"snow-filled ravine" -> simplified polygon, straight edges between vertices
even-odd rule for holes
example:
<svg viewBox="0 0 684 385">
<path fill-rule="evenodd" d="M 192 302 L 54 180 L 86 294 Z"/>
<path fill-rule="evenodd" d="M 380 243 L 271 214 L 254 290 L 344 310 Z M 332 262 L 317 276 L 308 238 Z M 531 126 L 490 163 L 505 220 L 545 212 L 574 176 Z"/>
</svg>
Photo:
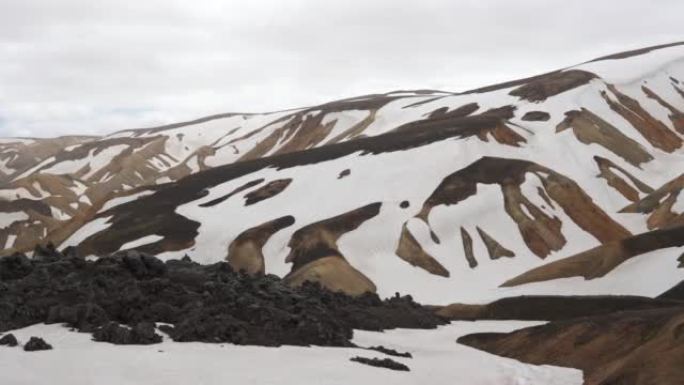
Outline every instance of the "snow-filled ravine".
<svg viewBox="0 0 684 385">
<path fill-rule="evenodd" d="M 141 346 L 121 346 L 91 341 L 89 334 L 74 332 L 60 325 L 35 325 L 12 332 L 22 345 L 32 336 L 41 337 L 54 346 L 52 351 L 25 352 L 19 347 L 0 347 L 0 371 L 3 385 L 32 385 L 46 383 L 57 385 L 131 385 L 135 384 L 156 385 L 195 384 L 199 385 L 252 384 L 376 384 L 382 382 L 394 384 L 543 385 L 578 385 L 582 383 L 582 372 L 575 369 L 530 365 L 477 350 L 454 342 L 459 336 L 479 332 L 506 332 L 540 323 L 519 321 L 480 321 L 475 322 L 455 322 L 434 330 L 419 330 L 399 329 L 382 332 L 355 331 L 354 344 L 367 347 L 379 345 L 412 353 L 413 358 L 390 357 L 374 351 L 351 348 L 307 347 L 282 346 L 278 347 L 237 346 L 228 344 L 184 343 L 173 342 L 167 336 L 161 344 Z M 401 372 L 359 364 L 349 360 L 353 356 L 391 358 L 409 366 L 411 372 Z"/>
</svg>

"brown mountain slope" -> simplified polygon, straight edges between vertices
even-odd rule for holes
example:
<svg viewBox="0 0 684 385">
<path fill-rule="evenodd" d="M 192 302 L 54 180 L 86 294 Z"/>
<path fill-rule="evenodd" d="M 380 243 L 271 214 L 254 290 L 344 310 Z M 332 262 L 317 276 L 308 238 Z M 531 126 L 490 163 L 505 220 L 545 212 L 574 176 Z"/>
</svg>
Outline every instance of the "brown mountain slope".
<svg viewBox="0 0 684 385">
<path fill-rule="evenodd" d="M 524 362 L 577 368 L 584 371 L 584 385 L 671 385 L 684 384 L 684 367 L 681 363 L 684 358 L 684 305 L 672 308 L 619 312 L 606 315 L 578 318 L 550 323 L 505 334 L 497 333 L 472 334 L 459 338 L 458 342 L 499 355 L 516 359 Z"/>
</svg>

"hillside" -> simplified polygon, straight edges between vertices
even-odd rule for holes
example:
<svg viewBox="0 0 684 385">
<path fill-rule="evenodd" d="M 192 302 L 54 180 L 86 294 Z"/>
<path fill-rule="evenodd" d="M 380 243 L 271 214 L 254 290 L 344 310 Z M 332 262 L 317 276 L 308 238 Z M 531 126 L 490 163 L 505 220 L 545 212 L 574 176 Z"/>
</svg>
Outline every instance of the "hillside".
<svg viewBox="0 0 684 385">
<path fill-rule="evenodd" d="M 417 371 L 394 377 L 399 383 L 452 383 L 454 366 L 478 383 L 579 384 L 582 380 L 578 370 L 539 365 L 555 365 L 581 369 L 588 384 L 649 384 L 651 380 L 672 381 L 680 377 L 672 356 L 680 356 L 684 243 L 684 42 L 611 55 L 537 76 L 458 93 L 430 90 L 404 91 L 366 95 L 305 108 L 268 113 L 228 113 L 160 127 L 125 130 L 99 137 L 0 138 L 0 257 L 0 332 L 13 331 L 22 342 L 36 332 L 58 341 L 69 353 L 31 357 L 31 366 L 62 375 L 90 354 L 135 371 L 138 352 L 156 372 L 164 372 L 157 355 L 167 349 L 182 378 L 194 364 L 218 379 L 218 347 L 197 345 L 201 342 L 267 345 L 319 345 L 345 348 L 278 348 L 293 354 L 282 361 L 272 348 L 226 347 L 230 369 L 238 371 L 247 359 L 264 359 L 265 375 L 277 378 L 291 366 L 302 370 L 300 381 L 329 375 L 332 383 L 347 383 L 349 373 L 367 382 L 377 377 L 377 370 L 348 360 L 373 343 L 416 353 L 415 360 L 399 359 Z M 19 383 L 35 383 L 26 361 L 2 349 L 0 356 Z M 82 338 L 89 332 L 97 342 L 157 344 L 165 350 L 121 350 Z M 115 384 L 121 368 L 100 367 Z M 64 322 L 82 334 L 43 324 Z M 238 378 L 249 383 L 251 374 L 241 371 Z M 185 348 L 203 362 L 189 360 Z M 506 357 L 493 357 L 466 345 Z M 633 369 L 643 364 L 652 368 L 647 372 Z M 672 353 L 666 361 L 652 359 Z M 162 384 L 172 372 L 160 374 Z"/>
<path fill-rule="evenodd" d="M 683 223 L 684 117 L 684 45 L 673 45 L 614 55 L 539 76 L 457 94 L 434 91 L 406 91 L 358 97 L 297 110 L 263 114 L 227 114 L 156 128 L 122 131 L 103 137 L 69 137 L 53 139 L 4 139 L 0 151 L 3 175 L 0 240 L 7 253 L 31 250 L 36 243 L 51 241 L 61 247 L 76 246 L 83 255 L 99 255 L 133 247 L 169 258 L 188 256 L 205 263 L 227 259 L 237 269 L 285 276 L 294 286 L 310 278 L 349 293 L 408 291 L 426 302 L 478 301 L 538 290 L 561 293 L 658 294 L 683 278 L 676 266 L 679 252 L 656 245 L 635 255 L 627 264 L 614 263 L 599 275 L 587 270 L 574 274 L 598 279 L 580 286 L 573 279 L 503 290 L 495 288 L 525 271 L 598 247 L 608 248 L 634 235 Z M 630 275 L 647 268 L 662 279 L 647 285 L 635 283 Z M 677 239 L 666 246 L 682 246 Z"/>
</svg>

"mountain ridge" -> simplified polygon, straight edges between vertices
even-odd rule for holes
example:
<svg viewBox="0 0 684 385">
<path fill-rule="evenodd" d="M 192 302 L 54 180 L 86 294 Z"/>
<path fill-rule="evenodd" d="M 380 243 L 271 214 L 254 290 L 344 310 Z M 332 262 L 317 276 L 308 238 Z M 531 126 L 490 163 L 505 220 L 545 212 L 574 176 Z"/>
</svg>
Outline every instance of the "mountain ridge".
<svg viewBox="0 0 684 385">
<path fill-rule="evenodd" d="M 31 250 L 36 243 L 50 241 L 62 247 L 77 246 L 86 255 L 106 254 L 124 246 L 162 254 L 166 259 L 187 254 L 208 262 L 224 259 L 238 266 L 259 266 L 254 274 L 275 273 L 298 283 L 312 279 L 354 294 L 367 289 L 387 294 L 402 289 L 428 302 L 481 301 L 538 289 L 528 284 L 514 290 L 498 288 L 502 283 L 529 270 L 570 257 L 594 247 L 679 223 L 684 217 L 681 180 L 684 136 L 684 74 L 682 42 L 610 55 L 557 71 L 460 93 L 427 90 L 390 92 L 344 99 L 315 106 L 270 113 L 218 114 L 186 122 L 141 129 L 123 130 L 97 139 L 76 136 L 41 140 L 2 140 L 0 151 L 0 209 L 8 219 L 0 231 L 3 254 Z M 681 278 L 676 269 L 656 288 L 623 283 L 612 288 L 618 294 L 650 295 Z M 294 242 L 296 232 L 306 229 L 307 240 Z M 358 215 L 375 203 L 378 212 Z M 317 199 L 317 207 L 306 204 L 308 199 Z M 238 223 L 225 225 L 222 216 Z"/>
</svg>

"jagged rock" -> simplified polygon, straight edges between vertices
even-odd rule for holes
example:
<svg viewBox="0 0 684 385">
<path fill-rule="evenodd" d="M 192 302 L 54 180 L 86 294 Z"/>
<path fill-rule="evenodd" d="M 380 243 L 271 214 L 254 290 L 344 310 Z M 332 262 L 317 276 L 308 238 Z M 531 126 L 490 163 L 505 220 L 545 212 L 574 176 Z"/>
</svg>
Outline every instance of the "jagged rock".
<svg viewBox="0 0 684 385">
<path fill-rule="evenodd" d="M 130 345 L 134 344 L 141 345 L 145 345 L 159 343 L 162 341 L 162 337 L 155 332 L 154 324 L 147 322 L 141 322 L 137 324 L 132 328 L 125 327 L 115 322 L 110 322 L 94 332 L 93 337 L 95 341 L 108 342 L 119 345 Z"/>
<path fill-rule="evenodd" d="M 529 112 L 525 113 L 521 119 L 525 121 L 547 121 L 550 119 L 550 115 L 548 112 L 542 111 L 527 111 Z"/>
<path fill-rule="evenodd" d="M 411 358 L 412 358 L 412 354 L 409 352 L 399 352 L 396 350 L 384 347 L 385 346 L 379 345 L 381 346 L 373 346 L 368 348 L 369 350 L 373 350 L 379 352 L 389 355 L 398 357 Z"/>
<path fill-rule="evenodd" d="M 53 347 L 41 338 L 32 336 L 29 340 L 24 346 L 24 351 L 34 351 L 51 350 Z"/>
<path fill-rule="evenodd" d="M 64 248 L 61 253 L 66 258 L 79 258 L 81 257 L 79 253 L 77 248 L 74 246 L 69 246 L 65 248 Z"/>
<path fill-rule="evenodd" d="M 63 323 L 82 332 L 93 333 L 95 340 L 122 344 L 160 342 L 162 337 L 155 333 L 154 322 L 166 323 L 162 330 L 176 341 L 224 342 L 275 346 L 284 344 L 297 345 L 352 346 L 352 329 L 381 330 L 400 327 L 409 328 L 432 328 L 447 322 L 430 309 L 415 303 L 410 296 L 398 296 L 382 301 L 376 294 L 368 293 L 355 297 L 328 291 L 319 284 L 305 282 L 299 287 L 290 287 L 275 275 L 253 276 L 235 272 L 227 262 L 203 265 L 185 259 L 163 262 L 152 256 L 134 251 L 126 251 L 92 261 L 66 257 L 56 261 L 17 259 L 27 262 L 31 270 L 21 278 L 3 281 L 0 299 L 0 332 L 21 328 L 40 323 Z"/>
<path fill-rule="evenodd" d="M 40 244 L 36 245 L 34 249 L 33 256 L 33 261 L 38 261 L 53 262 L 64 258 L 63 254 L 58 251 L 53 244 L 54 243 L 49 242 L 48 244 L 44 246 Z"/>
<path fill-rule="evenodd" d="M 515 257 L 515 253 L 508 249 L 504 247 L 492 237 L 487 233 L 479 227 L 476 226 L 476 229 L 487 249 L 490 259 L 494 260 L 498 259 L 502 257 Z"/>
<path fill-rule="evenodd" d="M 0 280 L 5 280 L 3 281 L 18 279 L 22 278 L 30 274 L 33 269 L 33 265 L 30 259 L 26 255 L 19 253 L 14 253 L 14 254 L 0 258 Z"/>
<path fill-rule="evenodd" d="M 5 335 L 0 338 L 0 345 L 5 346 L 14 347 L 18 345 L 18 341 L 14 335 L 10 333 Z"/>
<path fill-rule="evenodd" d="M 133 274 L 136 278 L 156 277 L 161 275 L 166 271 L 166 267 L 162 261 L 151 255 L 134 250 L 129 250 L 118 253 L 117 256 L 120 256 L 122 265 Z"/>
<path fill-rule="evenodd" d="M 474 255 L 473 248 L 473 243 L 472 238 L 465 228 L 461 227 L 461 237 L 463 245 L 465 256 L 466 259 L 470 268 L 472 269 L 477 267 L 478 263 Z"/>
<path fill-rule="evenodd" d="M 46 323 L 65 323 L 70 326 L 76 328 L 82 332 L 91 332 L 101 325 L 107 322 L 108 318 L 106 312 L 99 305 L 89 303 L 72 306 L 62 305 L 57 305 L 50 308 Z"/>
<path fill-rule="evenodd" d="M 388 358 L 383 359 L 373 358 L 369 358 L 357 356 L 352 358 L 349 360 L 371 366 L 385 368 L 398 371 L 410 371 L 409 367 L 403 364 Z"/>
</svg>

